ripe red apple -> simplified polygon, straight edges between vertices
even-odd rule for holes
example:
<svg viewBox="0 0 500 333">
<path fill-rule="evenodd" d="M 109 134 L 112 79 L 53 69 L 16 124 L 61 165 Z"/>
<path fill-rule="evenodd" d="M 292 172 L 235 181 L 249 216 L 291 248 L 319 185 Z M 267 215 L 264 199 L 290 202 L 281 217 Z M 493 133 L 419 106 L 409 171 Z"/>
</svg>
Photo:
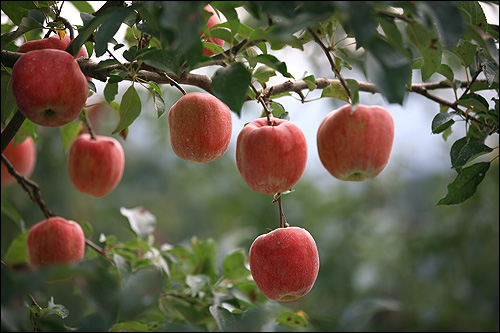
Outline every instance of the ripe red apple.
<svg viewBox="0 0 500 333">
<path fill-rule="evenodd" d="M 3 154 L 12 165 L 17 172 L 26 177 L 30 177 L 34 170 L 36 162 L 36 149 L 34 141 L 31 137 L 27 137 L 24 141 L 14 146 L 13 143 L 14 139 L 9 143 Z M 3 163 L 1 163 L 1 186 L 16 183 L 16 179 L 9 173 Z"/>
<path fill-rule="evenodd" d="M 325 117 L 319 127 L 317 134 L 317 146 L 320 159 L 324 167 L 336 178 L 347 181 L 361 181 L 373 178 L 382 172 L 388 163 L 391 153 L 394 136 L 394 123 L 391 115 L 386 109 L 379 106 L 358 105 L 355 111 L 351 113 L 351 105 L 347 104 L 340 108 L 333 111 Z"/>
<path fill-rule="evenodd" d="M 63 218 L 57 217 L 51 217 L 32 226 L 28 233 L 27 242 L 28 259 L 31 266 L 36 267 L 56 265 L 65 265 L 79 262 L 83 258 L 85 251 L 85 238 L 83 230 L 79 224 L 73 221 L 69 221 Z"/>
<path fill-rule="evenodd" d="M 124 167 L 124 152 L 120 143 L 115 138 L 97 135 L 94 141 L 89 134 L 85 133 L 78 136 L 71 145 L 68 153 L 67 164 L 67 169 L 69 178 L 78 191 L 88 194 L 95 197 L 101 197 L 111 192 L 118 184 L 122 178 Z"/>
<path fill-rule="evenodd" d="M 75 59 L 67 52 L 55 49 L 42 49 L 28 52 L 24 54 L 18 59 L 13 67 L 11 80 L 12 84 L 12 91 L 19 110 L 31 121 L 41 126 L 56 127 L 61 126 L 72 121 L 78 116 L 86 102 L 89 90 L 87 80 L 82 72 Z"/>
<path fill-rule="evenodd" d="M 210 32 L 213 29 L 209 29 L 214 25 L 222 23 L 221 22 L 214 9 L 208 3 L 204 8 L 204 10 L 212 14 L 209 19 L 207 23 L 207 29 L 208 27 Z M 224 46 L 224 42 L 226 42 L 222 39 L 216 38 L 209 38 L 207 41 L 218 45 L 222 47 Z M 214 53 L 206 48 L 203 48 L 203 54 L 209 56 L 213 55 Z M 200 36 L 204 36 L 204 34 L 200 32 Z"/>
<path fill-rule="evenodd" d="M 35 50 L 46 49 L 54 49 L 65 50 L 70 41 L 70 38 L 67 34 L 62 41 L 57 34 L 50 37 L 38 40 L 29 41 L 23 44 L 18 48 L 16 52 L 25 53 Z M 75 58 L 88 57 L 87 50 L 83 46 L 78 53 Z"/>
<path fill-rule="evenodd" d="M 236 150 L 236 160 L 238 169 L 246 183 L 252 190 L 266 194 L 272 194 L 289 190 L 299 181 L 305 169 L 307 160 L 307 144 L 305 136 L 301 129 L 295 124 L 284 119 L 271 119 L 273 125 L 268 125 L 267 117 L 262 117 L 254 120 L 246 125 L 238 135 Z"/>
<path fill-rule="evenodd" d="M 315 241 L 308 231 L 299 227 L 287 227 L 276 229 L 266 234 L 261 235 L 255 239 L 249 251 L 249 263 L 252 276 L 259 290 L 270 299 L 280 302 L 284 302 L 293 301 L 307 294 L 312 288 L 316 280 L 319 270 L 319 257 Z"/>
<path fill-rule="evenodd" d="M 171 143 L 173 150 L 177 156 L 187 161 L 204 163 L 219 159 L 226 151 L 230 142 L 232 130 L 232 120 L 230 108 L 217 98 L 208 94 L 193 92 L 183 96 L 173 105 L 169 111 L 168 119 Z"/>
</svg>

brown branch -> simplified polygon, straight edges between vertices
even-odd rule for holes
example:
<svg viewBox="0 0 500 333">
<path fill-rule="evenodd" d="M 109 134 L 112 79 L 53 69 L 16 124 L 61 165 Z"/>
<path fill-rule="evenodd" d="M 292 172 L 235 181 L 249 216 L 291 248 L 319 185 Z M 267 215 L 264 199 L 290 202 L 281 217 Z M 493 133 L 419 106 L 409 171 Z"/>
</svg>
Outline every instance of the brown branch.
<svg viewBox="0 0 500 333">
<path fill-rule="evenodd" d="M 1 135 L 1 152 L 3 155 L 3 153 L 8 145 L 12 140 L 16 134 L 26 118 L 25 117 L 18 109 L 14 114 L 14 115 L 5 128 L 2 132 Z"/>
<path fill-rule="evenodd" d="M 1 161 L 5 166 L 8 171 L 12 176 L 16 178 L 17 181 L 25 191 L 26 191 L 33 202 L 37 203 L 46 218 L 56 216 L 47 206 L 43 200 L 41 196 L 40 188 L 39 188 L 38 184 L 31 180 L 18 173 L 13 167 L 6 157 L 2 153 L 1 157 Z"/>
</svg>

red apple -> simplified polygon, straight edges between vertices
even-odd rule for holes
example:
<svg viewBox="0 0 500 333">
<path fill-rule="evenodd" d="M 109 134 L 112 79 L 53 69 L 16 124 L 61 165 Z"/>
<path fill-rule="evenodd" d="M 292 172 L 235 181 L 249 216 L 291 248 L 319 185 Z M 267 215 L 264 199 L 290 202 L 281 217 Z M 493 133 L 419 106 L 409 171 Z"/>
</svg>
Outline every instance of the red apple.
<svg viewBox="0 0 500 333">
<path fill-rule="evenodd" d="M 207 23 L 207 29 L 208 27 L 210 32 L 213 29 L 209 29 L 214 25 L 222 23 L 221 22 L 214 9 L 208 3 L 204 8 L 204 10 L 212 14 L 209 19 Z M 215 38 L 211 38 L 207 40 L 207 41 L 218 45 L 222 47 L 223 47 L 225 42 L 223 39 Z M 210 56 L 214 54 L 214 53 L 206 48 L 203 48 L 203 54 L 207 56 Z M 200 32 L 200 36 L 204 36 L 204 34 Z"/>
<path fill-rule="evenodd" d="M 85 133 L 78 136 L 71 145 L 68 153 L 67 164 L 67 169 L 69 178 L 78 191 L 88 194 L 95 197 L 101 197 L 111 192 L 118 184 L 122 178 L 124 167 L 124 152 L 120 143 L 115 139 L 111 137 L 101 136 L 97 135 L 94 141 L 90 134 Z"/>
<path fill-rule="evenodd" d="M 85 238 L 83 230 L 79 224 L 73 221 L 69 221 L 63 218 L 57 217 L 51 217 L 32 226 L 28 233 L 27 242 L 28 259 L 31 266 L 36 267 L 58 265 L 66 265 L 78 262 L 83 258 L 85 251 Z"/>
<path fill-rule="evenodd" d="M 18 59 L 13 67 L 11 80 L 12 84 L 12 91 L 19 110 L 30 120 L 39 125 L 51 127 L 59 127 L 72 121 L 78 116 L 86 102 L 89 90 L 87 80 L 82 72 L 75 59 L 67 52 L 55 49 L 44 49 L 27 52 Z"/>
<path fill-rule="evenodd" d="M 217 98 L 208 94 L 193 92 L 183 96 L 173 105 L 169 111 L 168 119 L 171 143 L 173 150 L 177 156 L 187 161 L 204 163 L 216 160 L 223 156 L 229 146 L 232 130 L 232 120 L 230 108 Z"/>
<path fill-rule="evenodd" d="M 57 34 L 50 37 L 38 40 L 29 41 L 21 45 L 17 50 L 17 52 L 24 53 L 35 50 L 46 49 L 58 49 L 64 51 L 71 40 L 67 34 L 62 41 Z M 75 58 L 88 57 L 87 50 L 83 46 L 78 53 Z"/>
<path fill-rule="evenodd" d="M 263 117 L 254 120 L 245 126 L 239 134 L 237 139 L 236 154 L 237 167 L 245 182 L 254 191 L 266 194 L 272 194 L 289 190 L 299 181 L 305 169 L 307 160 L 307 144 L 305 136 L 301 129 L 295 124 L 284 119 L 277 119 L 271 118 L 272 125 L 268 125 L 267 117 Z"/>
<path fill-rule="evenodd" d="M 315 241 L 308 231 L 299 227 L 286 227 L 276 229 L 266 234 L 261 235 L 255 239 L 249 251 L 249 263 L 252 276 L 259 290 L 270 299 L 280 302 L 294 301 L 308 293 L 312 288 L 316 280 L 319 270 L 319 257 Z"/>
<path fill-rule="evenodd" d="M 26 177 L 30 177 L 34 170 L 36 162 L 36 149 L 35 144 L 32 138 L 28 136 L 24 141 L 14 146 L 13 143 L 14 139 L 9 143 L 3 154 L 12 165 L 17 172 Z M 16 179 L 9 173 L 3 163 L 1 163 L 1 186 L 16 183 Z"/>
<path fill-rule="evenodd" d="M 388 163 L 391 153 L 394 136 L 394 125 L 393 118 L 387 110 L 379 106 L 358 105 L 355 111 L 351 113 L 351 105 L 347 104 L 340 108 L 333 111 L 325 117 L 319 127 L 317 134 L 317 144 L 319 157 L 323 165 L 334 177 L 346 181 L 361 181 L 374 178 L 381 173 Z"/>
</svg>

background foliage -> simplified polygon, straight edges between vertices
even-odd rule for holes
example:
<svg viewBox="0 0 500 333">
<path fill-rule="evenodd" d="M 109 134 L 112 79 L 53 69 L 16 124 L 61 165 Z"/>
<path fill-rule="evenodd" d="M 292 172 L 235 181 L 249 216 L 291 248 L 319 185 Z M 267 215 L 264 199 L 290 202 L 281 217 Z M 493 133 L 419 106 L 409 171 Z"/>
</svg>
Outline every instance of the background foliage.
<svg viewBox="0 0 500 333">
<path fill-rule="evenodd" d="M 83 67 L 84 74 L 99 78 L 106 66 L 116 66 L 105 74 L 105 91 L 97 91 L 117 110 L 118 119 L 111 108 L 101 131 L 106 135 L 121 133 L 126 155 L 125 175 L 118 188 L 104 199 L 93 199 L 74 190 L 65 174 L 66 148 L 82 126 L 77 122 L 60 130 L 38 127 L 25 121 L 16 139 L 28 134 L 37 138 L 38 163 L 32 179 L 39 184 L 43 197 L 55 213 L 83 224 L 87 238 L 105 249 L 105 256 L 88 247 L 84 261 L 78 265 L 31 271 L 26 265 L 25 230 L 45 217 L 19 186 L 2 189 L 2 330 L 156 331 L 348 330 L 498 331 L 499 262 L 498 229 L 498 158 L 475 159 L 487 152 L 486 138 L 498 135 L 498 27 L 487 23 L 479 2 L 211 2 L 228 20 L 211 33 L 204 27 L 203 2 L 132 2 L 129 7 L 112 8 L 95 16 L 85 2 L 72 2 L 83 13 L 74 48 L 84 44 L 102 63 Z M 285 213 L 290 224 L 305 227 L 316 239 L 321 263 L 319 276 L 310 294 L 295 302 L 279 304 L 269 300 L 256 288 L 245 262 L 249 247 L 257 236 L 278 225 L 278 210 L 271 197 L 250 191 L 237 173 L 232 148 L 220 160 L 204 165 L 187 163 L 175 157 L 170 149 L 165 112 L 178 98 L 178 91 L 164 82 L 142 81 L 134 66 L 142 63 L 149 72 L 164 71 L 182 83 L 187 72 L 214 65 L 211 92 L 228 104 L 240 116 L 247 97 L 256 98 L 255 90 L 272 100 L 269 105 L 274 114 L 295 117 L 282 111 L 280 99 L 309 94 L 285 89 L 278 96 L 268 89 L 269 79 L 274 76 L 306 84 L 311 94 L 320 89 L 322 97 L 358 103 L 360 92 L 375 88 L 388 102 L 404 104 L 411 82 L 436 82 L 456 92 L 454 101 L 438 100 L 442 108 L 428 127 L 446 140 L 456 126 L 466 126 L 466 136 L 453 144 L 448 158 L 457 175 L 443 198 L 443 186 L 450 181 L 450 171 L 406 177 L 395 168 L 364 184 L 326 183 L 306 173 L 290 195 L 284 197 Z M 315 41 L 309 28 L 331 47 L 332 73 L 360 67 L 373 87 L 347 78 L 350 96 L 339 80 L 318 89 L 319 77 L 294 78 L 272 51 L 288 46 L 300 49 Z M 3 2 L 2 10 L 12 22 L 2 22 L 2 50 L 15 51 L 21 34 L 29 40 L 44 37 L 40 26 L 51 26 L 59 5 L 52 2 Z M 201 55 L 202 46 L 221 52 L 216 45 L 202 44 L 198 34 L 202 32 L 225 39 L 227 45 L 240 45 L 242 49 L 208 58 Z M 2 53 L 2 123 L 8 123 L 15 109 L 6 93 L 10 70 L 6 63 L 8 54 Z M 133 89 L 141 97 L 138 108 L 119 108 Z M 154 36 L 147 48 L 139 49 L 132 32 Z M 126 42 L 112 40 L 120 24 L 129 26 Z M 131 65 L 116 67 L 118 61 L 106 56 L 108 50 L 121 54 Z M 476 185 L 463 188 L 460 181 L 469 172 Z M 466 91 L 455 78 L 467 70 Z M 414 91 L 431 99 L 435 96 L 413 84 Z M 235 9 L 242 5 L 249 14 L 244 21 Z M 184 18 L 191 12 L 199 13 L 191 23 Z M 348 37 L 354 37 L 356 44 L 348 48 Z M 470 173 L 475 164 L 483 170 Z M 192 84 L 186 90 L 202 88 Z M 286 85 L 277 84 L 274 92 Z"/>
</svg>

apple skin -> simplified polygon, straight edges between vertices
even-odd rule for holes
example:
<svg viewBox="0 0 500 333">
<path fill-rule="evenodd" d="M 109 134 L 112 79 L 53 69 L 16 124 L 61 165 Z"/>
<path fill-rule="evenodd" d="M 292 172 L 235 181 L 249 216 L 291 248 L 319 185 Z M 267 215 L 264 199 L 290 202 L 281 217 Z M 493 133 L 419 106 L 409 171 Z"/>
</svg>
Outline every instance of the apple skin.
<svg viewBox="0 0 500 333">
<path fill-rule="evenodd" d="M 307 294 L 312 288 L 316 280 L 319 270 L 319 257 L 315 241 L 308 231 L 299 227 L 286 227 L 276 229 L 266 234 L 261 235 L 256 238 L 252 244 L 249 251 L 249 263 L 252 276 L 259 290 L 270 299 L 280 302 L 286 302 L 293 301 Z"/>
<path fill-rule="evenodd" d="M 36 163 L 36 148 L 32 137 L 28 136 L 24 141 L 14 146 L 13 143 L 14 139 L 9 143 L 3 154 L 9 161 L 17 172 L 26 177 L 30 177 L 34 170 Z M 1 186 L 10 185 L 17 182 L 15 178 L 10 174 L 2 162 L 1 165 Z"/>
<path fill-rule="evenodd" d="M 69 36 L 67 34 L 62 41 L 57 34 L 50 37 L 38 40 L 29 41 L 23 44 L 18 48 L 16 52 L 22 53 L 26 53 L 30 51 L 44 49 L 54 49 L 65 50 L 70 41 L 71 41 Z M 86 49 L 82 45 L 82 47 L 78 53 L 75 58 L 88 57 Z"/>
<path fill-rule="evenodd" d="M 27 235 L 27 244 L 28 258 L 30 265 L 36 268 L 43 266 L 64 265 L 72 264 L 82 260 L 85 252 L 85 238 L 83 230 L 79 224 L 73 221 L 57 217 L 50 217 L 32 226 Z"/>
<path fill-rule="evenodd" d="M 331 112 L 324 118 L 317 131 L 317 146 L 320 159 L 324 167 L 336 178 L 346 181 L 362 181 L 373 178 L 380 174 L 389 162 L 394 138 L 394 122 L 392 117 L 386 109 L 379 106 L 358 105 L 357 109 L 351 114 L 351 105 L 347 104 Z"/>
<path fill-rule="evenodd" d="M 271 118 L 273 126 L 268 125 L 267 117 L 263 117 L 254 120 L 246 125 L 239 134 L 237 139 L 236 154 L 237 167 L 247 185 L 256 192 L 267 194 L 272 194 L 289 190 L 299 181 L 305 170 L 307 159 L 307 143 L 303 131 L 295 124 L 284 119 Z"/>
<path fill-rule="evenodd" d="M 115 139 L 111 137 L 96 135 L 96 140 L 92 139 L 90 134 L 86 133 L 79 135 L 73 142 L 70 147 L 67 160 L 67 169 L 69 178 L 78 191 L 88 194 L 94 197 L 101 197 L 113 191 L 120 181 L 122 177 L 124 169 L 124 152 L 120 143 Z"/>
<path fill-rule="evenodd" d="M 211 31 L 210 27 L 211 27 L 216 24 L 220 24 L 221 22 L 214 9 L 208 3 L 204 8 L 204 10 L 212 14 L 209 19 L 207 23 L 207 29 L 208 27 L 210 32 Z M 207 40 L 207 41 L 218 45 L 222 47 L 223 47 L 225 42 L 223 39 L 215 38 L 211 38 Z M 214 54 L 214 53 L 206 48 L 203 48 L 203 54 L 207 56 L 210 56 Z M 200 33 L 200 37 L 201 36 L 205 35 L 202 33 Z"/>
<path fill-rule="evenodd" d="M 217 98 L 208 94 L 193 92 L 183 96 L 170 108 L 168 117 L 171 145 L 174 152 L 177 156 L 187 161 L 204 163 L 214 161 L 222 157 L 227 150 L 230 142 L 232 131 L 232 118 L 230 108 Z"/>
<path fill-rule="evenodd" d="M 19 110 L 30 120 L 36 124 L 49 127 L 58 127 L 73 121 L 81 112 L 87 99 L 89 91 L 87 80 L 74 58 L 67 52 L 55 49 L 42 49 L 28 52 L 22 55 L 16 62 L 12 70 L 12 91 Z"/>
</svg>

